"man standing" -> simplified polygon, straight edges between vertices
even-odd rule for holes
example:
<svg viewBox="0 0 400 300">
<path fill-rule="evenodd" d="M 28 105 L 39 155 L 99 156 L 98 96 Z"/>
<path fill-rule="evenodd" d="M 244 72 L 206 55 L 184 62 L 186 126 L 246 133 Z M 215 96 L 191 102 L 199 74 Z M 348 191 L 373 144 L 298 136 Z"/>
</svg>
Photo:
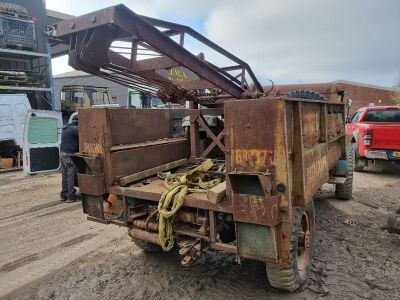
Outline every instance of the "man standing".
<svg viewBox="0 0 400 300">
<path fill-rule="evenodd" d="M 63 127 L 60 150 L 61 154 L 61 160 L 62 182 L 62 189 L 60 195 L 61 201 L 65 201 L 69 203 L 75 202 L 77 198 L 76 194 L 75 185 L 76 169 L 70 157 L 73 154 L 79 151 L 78 126 L 78 115 L 76 114 L 72 116 L 72 120 Z"/>
</svg>

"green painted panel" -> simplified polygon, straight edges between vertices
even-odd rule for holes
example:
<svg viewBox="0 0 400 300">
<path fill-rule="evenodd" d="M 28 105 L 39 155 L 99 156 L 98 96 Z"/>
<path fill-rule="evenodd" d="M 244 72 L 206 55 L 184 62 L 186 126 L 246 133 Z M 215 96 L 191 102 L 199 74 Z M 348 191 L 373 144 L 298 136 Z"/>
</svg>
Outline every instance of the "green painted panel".
<svg viewBox="0 0 400 300">
<path fill-rule="evenodd" d="M 57 120 L 53 118 L 34 117 L 30 119 L 28 130 L 28 142 L 31 144 L 57 143 L 58 139 L 58 135 Z"/>
<path fill-rule="evenodd" d="M 277 256 L 276 243 L 272 229 L 272 228 L 265 226 L 254 224 L 237 222 L 236 226 L 238 233 L 238 246 L 239 254 L 243 254 L 252 255 L 262 256 L 272 258 L 276 258 Z"/>
</svg>

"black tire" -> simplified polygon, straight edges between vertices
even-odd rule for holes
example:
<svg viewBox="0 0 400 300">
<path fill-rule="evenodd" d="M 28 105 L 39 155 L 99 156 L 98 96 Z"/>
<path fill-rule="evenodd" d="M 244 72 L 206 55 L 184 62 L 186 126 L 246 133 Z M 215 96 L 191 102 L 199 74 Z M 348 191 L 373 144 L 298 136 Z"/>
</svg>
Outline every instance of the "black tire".
<svg viewBox="0 0 400 300">
<path fill-rule="evenodd" d="M 294 207 L 294 222 L 292 231 L 291 246 L 290 252 L 291 254 L 291 264 L 282 266 L 266 264 L 266 269 L 269 282 L 272 287 L 283 290 L 292 291 L 296 291 L 307 281 L 311 266 L 311 263 L 314 250 L 315 217 L 315 215 L 313 200 L 310 200 L 305 207 Z M 308 228 L 309 229 L 304 232 L 304 228 Z M 308 225 L 304 226 L 306 222 Z"/>
<path fill-rule="evenodd" d="M 335 189 L 335 194 L 337 199 L 344 200 L 348 200 L 352 199 L 353 181 L 354 160 L 355 156 L 355 144 L 352 144 L 347 154 L 347 167 L 348 167 L 346 179 L 344 183 L 340 183 L 336 184 Z"/>
<path fill-rule="evenodd" d="M 364 159 L 362 159 L 358 156 L 357 149 L 358 148 L 356 144 L 353 144 L 354 148 L 354 171 L 357 172 L 363 172 L 365 168 L 367 165 L 367 161 Z"/>
<path fill-rule="evenodd" d="M 361 161 L 360 163 L 360 160 L 356 158 L 355 161 L 354 171 L 356 172 L 360 172 L 358 173 L 364 172 L 364 165 Z"/>
<path fill-rule="evenodd" d="M 357 172 L 363 172 L 365 167 L 364 161 L 362 159 L 358 158 L 357 154 L 355 154 L 354 161 L 354 171 Z"/>
<path fill-rule="evenodd" d="M 297 91 L 292 91 L 288 93 L 288 96 L 292 98 L 308 99 L 312 100 L 316 100 L 327 101 L 327 98 L 321 95 L 317 92 L 316 91 L 302 90 L 295 90 Z"/>
</svg>

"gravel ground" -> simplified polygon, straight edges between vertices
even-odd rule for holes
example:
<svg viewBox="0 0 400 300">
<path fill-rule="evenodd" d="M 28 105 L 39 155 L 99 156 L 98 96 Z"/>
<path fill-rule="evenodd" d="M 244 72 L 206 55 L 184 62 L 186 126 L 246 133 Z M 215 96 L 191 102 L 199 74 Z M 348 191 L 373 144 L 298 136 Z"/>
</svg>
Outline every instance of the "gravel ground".
<svg viewBox="0 0 400 300">
<path fill-rule="evenodd" d="M 400 207 L 400 175 L 369 171 L 369 173 L 355 173 L 354 199 L 348 202 L 333 200 L 334 188 L 327 184 L 315 198 L 316 214 L 316 247 L 310 280 L 298 293 L 290 294 L 274 290 L 267 283 L 264 264 L 247 260 L 236 266 L 231 255 L 215 252 L 206 252 L 196 264 L 188 268 L 181 267 L 177 252 L 146 254 L 131 243 L 125 229 L 112 225 L 108 226 L 87 221 L 81 211 L 80 203 L 65 204 L 58 201 L 60 174 L 23 178 L 21 173 L 0 174 L 0 298 L 11 299 L 96 299 L 100 298 L 145 299 L 228 299 L 400 299 L 400 235 L 389 234 L 379 228 L 385 223 L 387 213 Z"/>
</svg>

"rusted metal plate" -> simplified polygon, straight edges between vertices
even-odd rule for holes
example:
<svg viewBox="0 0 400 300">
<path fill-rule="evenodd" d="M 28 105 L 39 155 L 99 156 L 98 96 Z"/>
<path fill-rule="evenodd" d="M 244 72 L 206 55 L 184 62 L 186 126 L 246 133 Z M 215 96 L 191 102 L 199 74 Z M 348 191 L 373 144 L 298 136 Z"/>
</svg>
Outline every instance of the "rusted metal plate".
<svg viewBox="0 0 400 300">
<path fill-rule="evenodd" d="M 186 158 L 175 161 L 165 164 L 152 168 L 147 169 L 143 171 L 139 172 L 120 178 L 119 177 L 119 182 L 121 186 L 125 186 L 142 179 L 155 175 L 160 172 L 164 172 L 184 165 L 187 164 L 188 160 L 189 159 Z"/>
<path fill-rule="evenodd" d="M 119 177 L 123 177 L 162 165 L 183 159 L 189 157 L 189 143 L 187 139 L 183 141 L 175 141 L 167 144 L 155 145 L 147 147 L 136 148 L 127 150 L 112 152 L 110 155 L 110 168 L 107 173 L 109 182 L 115 182 Z"/>
<path fill-rule="evenodd" d="M 233 194 L 234 221 L 241 222 L 250 223 L 269 226 L 276 226 L 279 222 L 279 196 L 273 196 L 265 197 L 253 195 L 241 194 Z"/>
<path fill-rule="evenodd" d="M 303 146 L 305 148 L 310 148 L 319 142 L 321 135 L 320 129 L 321 109 L 321 104 L 317 103 L 302 103 L 302 112 Z"/>
<path fill-rule="evenodd" d="M 108 200 L 103 202 L 103 210 L 105 219 L 119 219 L 123 214 L 123 200 L 117 197 L 117 195 L 113 194 L 109 194 L 107 199 Z"/>
<path fill-rule="evenodd" d="M 225 103 L 225 133 L 227 171 L 229 172 L 235 170 L 239 171 L 260 172 L 265 172 L 272 167 L 276 140 L 275 133 L 276 126 L 282 126 L 279 117 L 282 113 L 276 104 L 276 101 L 266 101 L 261 100 L 257 101 L 233 101 Z"/>
<path fill-rule="evenodd" d="M 103 144 L 107 142 L 106 140 L 107 136 L 107 127 L 106 108 L 84 108 L 79 110 L 79 147 L 80 153 L 92 156 L 100 155 L 104 155 L 104 151 Z"/>
<path fill-rule="evenodd" d="M 105 189 L 104 174 L 95 175 L 79 174 L 78 175 L 78 181 L 81 194 L 98 195 L 102 195 L 106 192 Z"/>
<path fill-rule="evenodd" d="M 103 161 L 101 157 L 99 156 L 89 156 L 83 155 L 78 153 L 78 154 L 70 156 L 73 162 L 77 169 L 78 173 L 94 175 L 98 175 L 103 173 Z"/>
<path fill-rule="evenodd" d="M 96 196 L 84 194 L 82 192 L 82 203 L 83 211 L 84 213 L 89 215 L 89 216 L 97 218 L 102 219 L 104 220 L 103 203 L 103 197 L 101 196 Z"/>
<path fill-rule="evenodd" d="M 321 185 L 328 181 L 329 177 L 328 171 L 327 144 L 323 143 L 313 149 L 305 152 L 304 155 L 305 181 L 305 189 L 304 198 L 306 201 L 312 198 L 312 197 Z"/>
<path fill-rule="evenodd" d="M 345 134 L 345 125 L 343 119 L 343 112 L 335 112 L 331 106 L 331 108 L 328 107 L 327 121 L 328 139 L 328 140 L 332 140 L 340 136 Z M 330 112 L 329 111 L 330 108 Z"/>
<path fill-rule="evenodd" d="M 337 140 L 337 141 L 329 143 L 328 148 L 328 166 L 329 170 L 331 169 L 342 156 L 342 152 L 343 144 L 342 146 L 343 141 L 339 140 Z"/>
<path fill-rule="evenodd" d="M 109 109 L 107 112 L 107 117 L 109 121 L 111 144 L 110 146 L 125 144 L 130 144 L 161 139 L 172 137 L 172 132 L 173 130 L 170 109 Z"/>
<path fill-rule="evenodd" d="M 236 229 L 237 231 L 237 250 L 240 256 L 254 259 L 264 261 L 277 261 L 278 255 L 278 249 L 275 228 L 271 227 L 263 226 L 255 224 L 243 223 L 237 223 Z"/>
<path fill-rule="evenodd" d="M 174 138 L 169 138 L 161 139 L 153 141 L 148 141 L 139 143 L 129 144 L 120 145 L 116 146 L 112 146 L 110 149 L 111 152 L 119 151 L 145 147 L 157 145 L 168 144 L 174 142 L 186 141 L 187 139 L 183 137 L 178 137 Z"/>
<path fill-rule="evenodd" d="M 286 106 L 286 101 L 282 99 L 263 98 L 259 100 L 246 100 L 232 101 L 225 103 L 225 139 L 227 172 L 271 173 L 271 184 L 274 189 L 279 184 L 285 187 L 284 191 L 280 192 L 280 206 L 283 208 L 290 208 L 289 172 L 288 170 L 290 155 L 289 157 L 287 146 Z M 228 184 L 227 189 L 228 200 L 233 192 Z"/>
</svg>

